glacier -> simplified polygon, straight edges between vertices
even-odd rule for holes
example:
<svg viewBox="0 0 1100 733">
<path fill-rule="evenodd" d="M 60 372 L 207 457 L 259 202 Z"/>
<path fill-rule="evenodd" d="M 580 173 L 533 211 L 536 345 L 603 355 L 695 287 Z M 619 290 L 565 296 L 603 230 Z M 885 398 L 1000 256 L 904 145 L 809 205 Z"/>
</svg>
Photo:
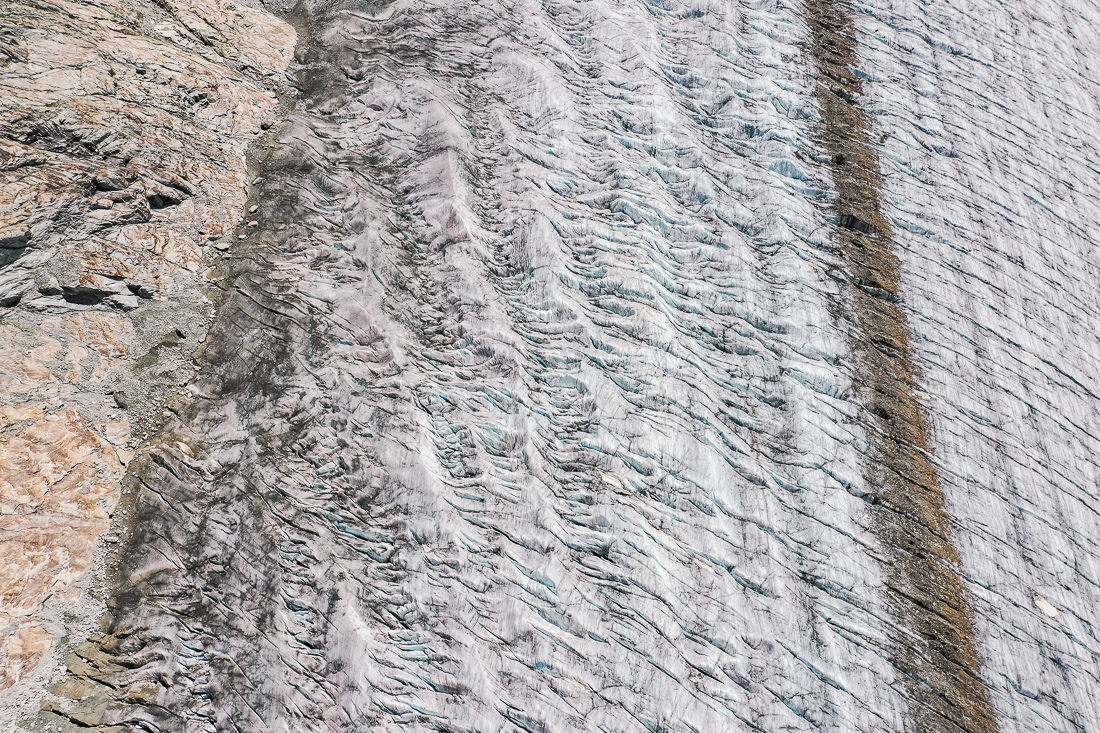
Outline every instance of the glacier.
<svg viewBox="0 0 1100 733">
<path fill-rule="evenodd" d="M 304 0 L 287 15 L 300 30 L 294 77 L 300 92 L 250 193 L 254 220 L 216 266 L 217 312 L 186 401 L 137 473 L 107 630 L 75 654 L 69 671 L 101 689 L 81 720 L 106 729 L 184 731 L 1100 731 L 1100 382 L 1100 270 L 1096 257 L 1100 199 L 1100 6 L 1077 1 L 911 0 L 483 0 Z M 43 709 L 38 725 L 73 724 L 56 709 Z"/>
</svg>

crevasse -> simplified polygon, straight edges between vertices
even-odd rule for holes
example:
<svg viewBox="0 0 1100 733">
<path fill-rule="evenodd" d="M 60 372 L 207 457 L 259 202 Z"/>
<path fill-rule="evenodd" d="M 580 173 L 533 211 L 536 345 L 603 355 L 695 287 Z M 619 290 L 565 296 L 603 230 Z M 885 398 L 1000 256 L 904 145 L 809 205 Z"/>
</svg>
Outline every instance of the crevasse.
<svg viewBox="0 0 1100 733">
<path fill-rule="evenodd" d="M 1089 730 L 1099 726 L 1098 687 L 1097 316 L 1095 233 L 1100 230 L 1097 141 L 1096 7 L 1048 2 L 711 2 L 339 2 L 300 6 L 299 99 L 256 193 L 262 225 L 231 252 L 221 281 L 225 290 L 190 403 L 140 477 L 139 510 L 104 649 L 116 661 L 102 721 L 188 731 L 426 730 L 457 731 Z"/>
</svg>

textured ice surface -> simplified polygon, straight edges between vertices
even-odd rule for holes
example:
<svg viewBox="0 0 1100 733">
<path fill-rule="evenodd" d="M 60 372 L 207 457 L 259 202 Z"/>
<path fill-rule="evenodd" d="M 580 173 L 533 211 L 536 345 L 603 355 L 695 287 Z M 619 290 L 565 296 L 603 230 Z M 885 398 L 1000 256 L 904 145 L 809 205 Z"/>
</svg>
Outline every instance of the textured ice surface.
<svg viewBox="0 0 1100 733">
<path fill-rule="evenodd" d="M 1087 3 L 1002 4 L 985 0 L 972 3 L 872 3 L 859 20 L 867 70 L 872 77 L 864 103 L 886 135 L 881 160 L 905 272 L 903 287 L 936 426 L 936 456 L 956 526 L 955 536 L 974 601 L 985 677 L 1003 730 L 1087 731 L 1100 728 L 1100 585 L 1100 524 L 1098 490 L 1100 335 L 1097 246 L 1100 229 L 1100 141 L 1097 134 L 1100 94 L 1100 38 L 1088 29 L 1100 22 L 1100 7 Z"/>
<path fill-rule="evenodd" d="M 192 406 L 179 417 L 175 446 L 158 452 L 141 478 L 140 516 L 107 650 L 131 667 L 110 677 L 131 698 L 105 715 L 166 730 L 712 731 L 990 729 L 989 721 L 923 717 L 914 689 L 949 696 L 952 685 L 911 675 L 939 667 L 919 658 L 936 641 L 897 608 L 898 583 L 921 584 L 896 566 L 908 551 L 929 569 L 930 595 L 958 599 L 955 632 L 978 658 L 985 699 L 1002 731 L 1085 731 L 1100 728 L 1097 448 L 1100 189 L 1097 132 L 1099 10 L 1087 4 L 875 1 L 846 6 L 852 64 L 863 128 L 847 144 L 866 147 L 867 190 L 886 225 L 870 232 L 837 214 L 845 207 L 822 101 L 808 8 L 798 2 L 327 2 L 305 12 L 300 79 L 305 93 L 259 191 L 261 225 L 226 264 L 225 291 Z M 943 531 L 909 549 L 890 546 L 877 491 L 892 480 L 881 437 L 893 420 L 876 412 L 868 349 L 885 348 L 858 313 L 854 262 L 837 229 L 882 235 L 898 279 L 882 310 L 901 325 L 905 408 L 929 423 L 906 453 L 934 474 Z"/>
</svg>

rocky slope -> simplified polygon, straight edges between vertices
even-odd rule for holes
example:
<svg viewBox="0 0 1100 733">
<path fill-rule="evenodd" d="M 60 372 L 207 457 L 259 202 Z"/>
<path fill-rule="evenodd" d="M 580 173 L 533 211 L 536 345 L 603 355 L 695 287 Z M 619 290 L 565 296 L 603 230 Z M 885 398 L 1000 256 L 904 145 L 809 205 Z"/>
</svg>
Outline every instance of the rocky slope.
<svg viewBox="0 0 1100 733">
<path fill-rule="evenodd" d="M 171 393 L 193 376 L 192 352 L 204 337 L 211 307 L 203 291 L 205 269 L 213 248 L 233 235 L 246 197 L 246 150 L 269 124 L 295 41 L 293 28 L 263 11 L 224 0 L 21 0 L 0 4 L 0 342 L 0 684 L 0 702 L 8 713 L 34 698 L 58 667 L 64 647 L 85 635 L 102 610 L 90 588 L 105 559 L 103 537 L 119 504 L 125 470 Z"/>
</svg>

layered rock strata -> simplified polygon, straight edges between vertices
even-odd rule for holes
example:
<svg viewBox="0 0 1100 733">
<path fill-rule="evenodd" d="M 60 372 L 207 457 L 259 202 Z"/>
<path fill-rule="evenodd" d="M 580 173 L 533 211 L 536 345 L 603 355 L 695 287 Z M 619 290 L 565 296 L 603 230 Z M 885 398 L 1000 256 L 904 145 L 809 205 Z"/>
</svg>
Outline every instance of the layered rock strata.
<svg viewBox="0 0 1100 733">
<path fill-rule="evenodd" d="M 96 611 L 90 571 L 103 563 L 102 538 L 120 501 L 126 468 L 175 388 L 189 381 L 194 371 L 191 354 L 206 332 L 210 305 L 202 290 L 210 254 L 234 237 L 247 193 L 246 149 L 270 126 L 295 40 L 293 28 L 264 11 L 224 0 L 23 0 L 0 4 L 0 337 L 0 685 L 9 707 L 40 689 L 58 665 L 60 641 L 83 634 Z"/>
</svg>

